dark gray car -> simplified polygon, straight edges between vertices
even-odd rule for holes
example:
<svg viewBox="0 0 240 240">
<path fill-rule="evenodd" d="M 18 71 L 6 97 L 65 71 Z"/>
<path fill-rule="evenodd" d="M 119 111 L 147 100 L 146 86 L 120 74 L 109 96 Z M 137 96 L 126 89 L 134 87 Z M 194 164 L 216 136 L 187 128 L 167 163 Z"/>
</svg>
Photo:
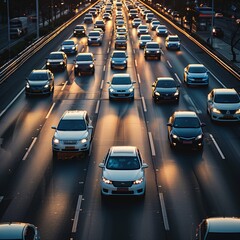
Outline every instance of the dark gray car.
<svg viewBox="0 0 240 240">
<path fill-rule="evenodd" d="M 75 75 L 79 75 L 79 73 L 89 73 L 94 74 L 95 70 L 94 61 L 95 59 L 92 53 L 79 53 L 76 57 L 74 68 L 74 71 Z"/>
</svg>

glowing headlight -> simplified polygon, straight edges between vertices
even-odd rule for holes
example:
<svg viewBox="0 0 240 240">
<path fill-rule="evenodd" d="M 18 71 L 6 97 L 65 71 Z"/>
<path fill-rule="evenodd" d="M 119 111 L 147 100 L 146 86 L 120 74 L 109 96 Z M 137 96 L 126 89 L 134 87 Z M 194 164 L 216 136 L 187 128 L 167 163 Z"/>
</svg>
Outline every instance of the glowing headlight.
<svg viewBox="0 0 240 240">
<path fill-rule="evenodd" d="M 75 68 L 78 68 L 78 64 L 75 64 Z"/>
<path fill-rule="evenodd" d="M 215 108 L 214 108 L 211 110 L 215 113 L 221 114 L 219 113 L 221 113 L 220 110 L 219 110 Z"/>
<path fill-rule="evenodd" d="M 134 181 L 133 183 L 134 185 L 141 184 L 144 180 L 144 178 L 142 176 L 141 178 Z"/>
<path fill-rule="evenodd" d="M 73 46 L 72 49 L 73 50 L 76 48 Z"/>
<path fill-rule="evenodd" d="M 76 31 L 73 32 L 76 33 Z"/>
<path fill-rule="evenodd" d="M 237 110 L 236 110 L 235 114 L 240 114 L 240 109 L 239 109 Z"/>
<path fill-rule="evenodd" d="M 29 82 L 28 84 L 27 82 L 25 87 L 27 88 L 30 88 Z"/>
<path fill-rule="evenodd" d="M 112 181 L 108 179 L 107 179 L 104 177 L 102 177 L 102 181 L 107 184 L 112 184 Z"/>
<path fill-rule="evenodd" d="M 56 138 L 54 138 L 53 141 L 54 144 L 59 144 L 60 142 L 60 140 Z"/>
<path fill-rule="evenodd" d="M 85 138 L 81 140 L 81 143 L 86 143 L 87 141 L 87 139 Z"/>
<path fill-rule="evenodd" d="M 172 134 L 172 138 L 174 139 L 178 139 L 180 137 L 176 136 L 178 135 Z"/>
<path fill-rule="evenodd" d="M 134 90 L 134 88 L 130 88 L 129 91 L 129 92 L 133 92 Z"/>
<path fill-rule="evenodd" d="M 174 93 L 174 97 L 175 96 L 179 95 L 179 91 L 178 90 Z"/>
<path fill-rule="evenodd" d="M 60 65 L 63 65 L 63 61 L 62 62 L 61 60 Z"/>
<path fill-rule="evenodd" d="M 157 51 L 157 53 L 160 53 L 160 51 Z"/>
<path fill-rule="evenodd" d="M 61 49 L 64 50 L 66 48 L 62 47 Z"/>
<path fill-rule="evenodd" d="M 94 65 L 92 64 L 90 64 L 90 68 L 93 68 Z"/>
<path fill-rule="evenodd" d="M 109 90 L 110 92 L 114 92 L 116 91 L 112 88 L 110 88 Z"/>
<path fill-rule="evenodd" d="M 46 65 L 50 65 L 50 62 L 47 62 Z"/>
<path fill-rule="evenodd" d="M 146 52 L 147 53 L 149 53 L 148 49 Z"/>
<path fill-rule="evenodd" d="M 158 92 L 154 92 L 155 95 L 160 96 L 160 93 Z"/>
<path fill-rule="evenodd" d="M 112 59 L 112 63 L 115 63 L 114 59 L 113 61 Z"/>
<path fill-rule="evenodd" d="M 198 135 L 195 139 L 195 140 L 199 140 L 202 139 L 203 135 L 202 134 Z"/>
<path fill-rule="evenodd" d="M 43 87 L 45 88 L 49 88 L 49 83 L 48 83 Z"/>
</svg>

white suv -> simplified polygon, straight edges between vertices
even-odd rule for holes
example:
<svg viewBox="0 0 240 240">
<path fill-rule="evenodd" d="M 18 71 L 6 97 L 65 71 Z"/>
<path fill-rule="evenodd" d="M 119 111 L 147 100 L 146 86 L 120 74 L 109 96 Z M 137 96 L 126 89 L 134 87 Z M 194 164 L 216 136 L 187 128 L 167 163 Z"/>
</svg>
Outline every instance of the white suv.
<svg viewBox="0 0 240 240">
<path fill-rule="evenodd" d="M 54 126 L 51 128 L 56 130 L 52 139 L 52 143 L 53 157 L 58 158 L 59 153 L 73 153 L 71 154 L 87 151 L 89 150 L 92 137 L 93 128 L 92 123 L 88 115 L 87 111 L 83 110 L 69 110 L 64 112 L 63 116 L 61 118 L 57 127 Z"/>
</svg>

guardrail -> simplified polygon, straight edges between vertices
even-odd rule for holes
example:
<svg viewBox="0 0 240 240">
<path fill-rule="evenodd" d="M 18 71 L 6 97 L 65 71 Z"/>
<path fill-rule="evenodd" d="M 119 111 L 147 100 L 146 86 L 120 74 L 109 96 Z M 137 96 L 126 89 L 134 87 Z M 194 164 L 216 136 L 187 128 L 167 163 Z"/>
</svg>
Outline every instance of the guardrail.
<svg viewBox="0 0 240 240">
<path fill-rule="evenodd" d="M 73 17 L 68 21 L 59 27 L 51 33 L 38 39 L 28 47 L 16 56 L 16 57 L 5 64 L 0 68 L 0 84 L 1 84 L 11 75 L 23 64 L 37 52 L 53 39 L 61 32 L 78 18 L 88 11 L 92 6 L 96 4 L 96 2 L 82 9 L 80 13 Z"/>
</svg>

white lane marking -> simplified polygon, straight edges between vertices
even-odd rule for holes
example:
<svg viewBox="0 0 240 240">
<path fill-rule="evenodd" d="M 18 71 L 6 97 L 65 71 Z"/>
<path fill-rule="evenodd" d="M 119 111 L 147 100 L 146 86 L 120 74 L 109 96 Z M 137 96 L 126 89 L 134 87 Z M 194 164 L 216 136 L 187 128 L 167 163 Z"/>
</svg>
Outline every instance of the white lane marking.
<svg viewBox="0 0 240 240">
<path fill-rule="evenodd" d="M 135 58 L 135 65 L 137 68 L 137 60 Z"/>
<path fill-rule="evenodd" d="M 163 193 L 159 193 L 159 196 L 161 207 L 163 218 L 165 230 L 168 231 L 170 230 L 168 221 L 166 209 L 164 200 Z"/>
<path fill-rule="evenodd" d="M 78 220 L 81 206 L 82 199 L 82 195 L 79 195 L 76 209 L 72 228 L 72 233 L 75 233 L 76 232 Z"/>
<path fill-rule="evenodd" d="M 69 81 L 65 81 L 65 82 L 62 88 L 61 89 L 62 92 L 66 86 L 68 82 Z"/>
<path fill-rule="evenodd" d="M 4 197 L 5 196 L 0 196 L 0 203 L 1 203 Z"/>
<path fill-rule="evenodd" d="M 135 56 L 135 49 L 133 49 L 133 52 Z"/>
<path fill-rule="evenodd" d="M 154 145 L 153 138 L 151 132 L 148 132 L 150 144 L 151 152 L 152 152 L 152 156 L 156 156 L 155 148 Z"/>
<path fill-rule="evenodd" d="M 141 79 L 139 74 L 137 74 L 138 82 L 141 83 Z"/>
<path fill-rule="evenodd" d="M 145 101 L 144 97 L 141 97 L 144 110 L 144 112 L 147 112 L 147 110 Z"/>
<path fill-rule="evenodd" d="M 110 48 L 108 48 L 107 53 L 108 54 L 110 50 Z"/>
<path fill-rule="evenodd" d="M 176 74 L 178 73 L 174 73 L 175 76 L 180 84 L 181 84 L 181 81 L 178 75 Z"/>
<path fill-rule="evenodd" d="M 45 119 L 49 119 L 48 118 L 50 115 L 55 105 L 55 103 L 53 103 L 48 113 L 45 118 Z"/>
<path fill-rule="evenodd" d="M 168 60 L 167 61 L 167 62 L 170 68 L 172 68 L 172 66 Z"/>
<path fill-rule="evenodd" d="M 98 114 L 100 104 L 100 100 L 98 100 L 97 103 L 95 111 L 95 114 Z"/>
<path fill-rule="evenodd" d="M 103 73 L 104 71 L 105 73 L 106 65 L 104 65 L 103 69 Z"/>
<path fill-rule="evenodd" d="M 212 140 L 220 155 L 222 159 L 225 159 L 225 157 L 217 143 L 211 133 L 210 136 Z"/>
<path fill-rule="evenodd" d="M 22 160 L 24 160 L 22 161 L 26 160 L 29 154 L 35 143 L 37 139 L 37 137 L 34 137 L 34 138 L 30 146 L 24 156 Z"/>
<path fill-rule="evenodd" d="M 197 109 L 196 105 L 194 103 L 191 98 L 187 95 L 185 95 L 186 100 L 188 100 L 191 104 L 195 110 L 198 114 L 201 114 L 203 112 L 199 109 Z"/>
<path fill-rule="evenodd" d="M 104 89 L 103 88 L 104 82 L 104 80 L 101 81 L 100 90 Z"/>
<path fill-rule="evenodd" d="M 25 89 L 24 87 L 15 97 L 6 107 L 0 114 L 0 117 L 9 109 L 16 100 L 23 92 Z"/>
</svg>

